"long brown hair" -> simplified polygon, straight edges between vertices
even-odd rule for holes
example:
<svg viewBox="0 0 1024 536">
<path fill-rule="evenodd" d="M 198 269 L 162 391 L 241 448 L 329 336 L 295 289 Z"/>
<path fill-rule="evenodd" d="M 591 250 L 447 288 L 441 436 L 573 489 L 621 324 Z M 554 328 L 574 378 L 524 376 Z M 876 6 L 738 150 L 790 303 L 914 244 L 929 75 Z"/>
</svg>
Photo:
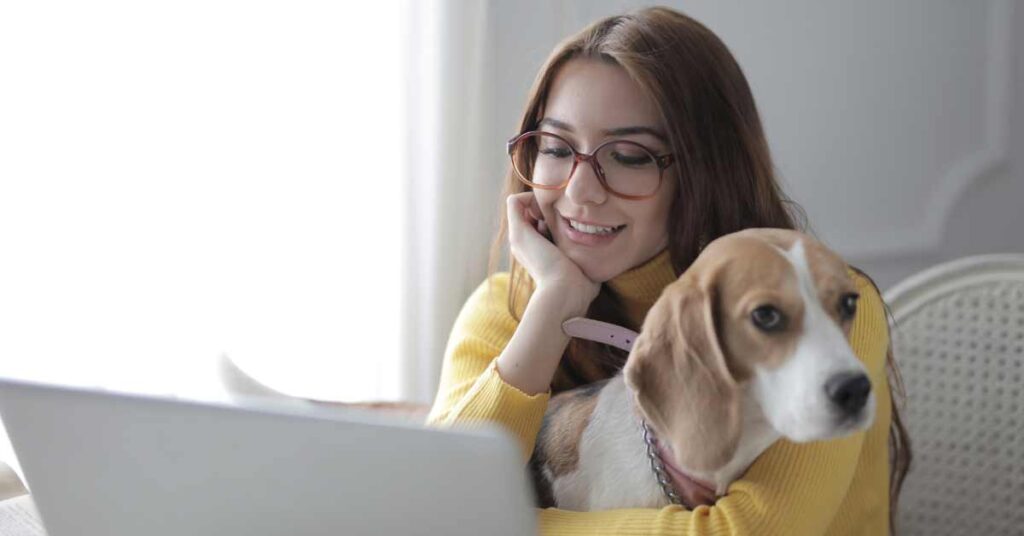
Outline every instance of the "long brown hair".
<svg viewBox="0 0 1024 536">
<path fill-rule="evenodd" d="M 518 132 L 536 130 L 557 71 L 572 58 L 594 58 L 621 66 L 659 108 L 671 151 L 678 158 L 665 177 L 677 184 L 668 222 L 668 246 L 672 265 L 677 277 L 693 262 L 705 244 L 720 236 L 754 226 L 807 230 L 806 218 L 801 208 L 786 197 L 777 183 L 767 142 L 749 85 L 734 57 L 717 36 L 700 23 L 674 10 L 658 6 L 600 20 L 559 44 L 542 67 L 529 94 Z M 627 352 L 581 339 L 571 339 L 550 387 L 554 393 L 612 376 L 624 366 Z M 894 514 L 897 496 L 910 459 L 908 438 L 894 400 L 890 444 L 895 458 L 891 466 L 890 527 Z M 510 165 L 498 210 L 501 217 L 500 229 L 491 247 L 489 275 L 494 273 L 507 242 L 508 224 L 505 205 L 506 197 L 530 189 L 516 178 Z M 509 251 L 510 274 L 509 311 L 519 321 L 535 284 Z M 603 286 L 588 310 L 587 317 L 629 326 L 624 309 L 607 285 Z M 899 376 L 890 354 L 886 365 Z"/>
</svg>

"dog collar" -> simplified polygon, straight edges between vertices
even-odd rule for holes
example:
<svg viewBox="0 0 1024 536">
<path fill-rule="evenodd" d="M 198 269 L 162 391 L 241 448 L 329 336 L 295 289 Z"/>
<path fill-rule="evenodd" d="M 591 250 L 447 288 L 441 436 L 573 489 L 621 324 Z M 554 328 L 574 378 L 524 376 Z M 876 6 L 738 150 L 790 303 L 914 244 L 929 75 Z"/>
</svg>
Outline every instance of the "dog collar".
<svg viewBox="0 0 1024 536">
<path fill-rule="evenodd" d="M 679 491 L 689 491 L 688 496 L 703 496 L 712 502 L 717 495 L 714 485 L 692 477 L 686 474 L 672 463 L 664 445 L 659 443 L 645 420 L 641 419 L 644 441 L 647 446 L 647 454 L 651 462 L 651 467 L 664 493 L 671 503 L 692 508 L 702 504 L 709 504 L 702 501 L 692 505 L 684 504 L 680 495 Z"/>
<path fill-rule="evenodd" d="M 643 432 L 643 438 L 647 448 L 647 455 L 650 460 L 651 467 L 660 486 L 665 495 L 672 504 L 682 505 L 682 500 L 674 488 L 671 476 L 666 473 L 665 466 L 660 455 L 657 442 L 646 421 L 641 419 L 641 425 Z"/>
<path fill-rule="evenodd" d="M 569 336 L 607 344 L 630 352 L 638 334 L 631 330 L 624 327 L 609 323 L 582 317 L 574 317 L 562 323 L 563 332 Z"/>
</svg>

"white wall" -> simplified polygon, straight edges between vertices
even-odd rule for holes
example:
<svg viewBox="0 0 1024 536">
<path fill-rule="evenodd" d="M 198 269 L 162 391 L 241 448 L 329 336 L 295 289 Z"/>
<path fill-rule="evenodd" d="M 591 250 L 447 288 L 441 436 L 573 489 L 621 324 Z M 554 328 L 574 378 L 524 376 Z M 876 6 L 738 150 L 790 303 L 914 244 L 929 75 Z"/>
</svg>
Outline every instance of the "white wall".
<svg viewBox="0 0 1024 536">
<path fill-rule="evenodd" d="M 707 25 L 719 35 L 738 59 L 754 91 L 784 187 L 807 211 L 815 232 L 851 261 L 872 274 L 883 289 L 921 268 L 963 255 L 1024 250 L 1024 162 L 1018 149 L 1024 148 L 1020 96 L 1024 96 L 1024 36 L 1015 30 L 1024 24 L 1024 11 L 1005 0 L 969 2 L 909 0 L 894 4 L 883 1 L 821 3 L 808 0 L 766 3 L 699 0 L 667 3 Z M 493 151 L 494 194 L 507 161 L 502 143 L 514 133 L 530 86 L 543 60 L 559 40 L 599 18 L 649 4 L 633 0 L 489 2 L 488 7 L 487 75 L 493 81 L 485 86 L 482 113 L 490 126 L 483 135 Z"/>
<path fill-rule="evenodd" d="M 1024 6 L 1014 4 L 1009 25 L 1012 29 L 1009 46 L 1011 53 L 1010 71 L 1006 75 L 1008 86 L 1008 97 L 1000 112 L 1008 118 L 1007 153 L 1002 165 L 988 174 L 978 177 L 956 200 L 945 219 L 941 243 L 934 250 L 917 255 L 893 256 L 863 262 L 863 267 L 876 275 L 879 283 L 892 283 L 907 275 L 934 264 L 965 256 L 998 252 L 1024 252 L 1024 100 L 1024 33 L 1018 29 L 1024 28 Z"/>
</svg>

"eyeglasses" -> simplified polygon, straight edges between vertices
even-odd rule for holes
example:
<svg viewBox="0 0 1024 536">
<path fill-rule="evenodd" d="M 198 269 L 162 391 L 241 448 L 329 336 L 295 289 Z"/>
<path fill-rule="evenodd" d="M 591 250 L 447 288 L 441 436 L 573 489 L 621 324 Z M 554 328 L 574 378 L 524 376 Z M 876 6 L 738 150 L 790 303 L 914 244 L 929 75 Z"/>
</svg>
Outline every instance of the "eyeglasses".
<svg viewBox="0 0 1024 536">
<path fill-rule="evenodd" d="M 648 198 L 655 195 L 661 183 L 664 170 L 674 162 L 674 157 L 671 153 L 658 156 L 641 144 L 625 140 L 610 140 L 600 145 L 590 154 L 580 153 L 565 139 L 553 133 L 540 131 L 529 131 L 507 141 L 507 150 L 519 180 L 532 187 L 548 190 L 565 189 L 580 162 L 589 162 L 603 187 L 610 193 L 622 198 L 636 200 Z"/>
</svg>

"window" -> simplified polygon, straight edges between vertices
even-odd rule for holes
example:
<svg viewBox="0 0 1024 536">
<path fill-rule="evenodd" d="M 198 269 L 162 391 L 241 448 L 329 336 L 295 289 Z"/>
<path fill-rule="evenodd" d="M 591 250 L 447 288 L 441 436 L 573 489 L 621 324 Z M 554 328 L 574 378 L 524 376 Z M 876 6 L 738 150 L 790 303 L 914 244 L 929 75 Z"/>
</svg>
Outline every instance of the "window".
<svg viewBox="0 0 1024 536">
<path fill-rule="evenodd" d="M 67 3 L 58 9 L 31 3 L 8 6 L 0 29 L 0 133 L 0 374 L 145 391 L 204 394 L 215 388 L 214 362 L 224 351 L 258 379 L 292 394 L 346 400 L 395 398 L 398 392 L 400 273 L 404 156 L 403 15 L 400 3 L 279 2 L 264 3 L 205 1 L 152 4 L 131 2 Z"/>
</svg>

